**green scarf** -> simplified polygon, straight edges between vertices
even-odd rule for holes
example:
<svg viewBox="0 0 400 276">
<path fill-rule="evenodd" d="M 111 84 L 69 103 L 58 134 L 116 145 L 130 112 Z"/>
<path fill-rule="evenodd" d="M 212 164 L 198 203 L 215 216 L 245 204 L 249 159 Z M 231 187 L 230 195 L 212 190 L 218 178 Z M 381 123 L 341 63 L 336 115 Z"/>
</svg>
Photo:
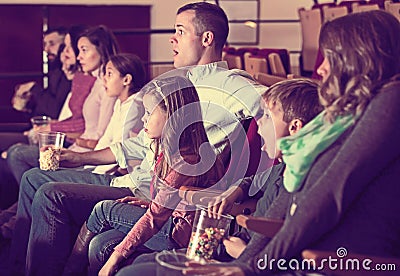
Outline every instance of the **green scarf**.
<svg viewBox="0 0 400 276">
<path fill-rule="evenodd" d="M 283 160 L 286 164 L 286 169 L 284 173 L 283 183 L 285 188 L 291 193 L 300 189 L 303 181 L 317 156 L 335 142 L 340 135 L 349 127 L 354 123 L 356 118 L 352 115 L 338 116 L 332 124 L 324 120 L 325 110 L 308 123 L 294 135 L 292 136 L 285 137 L 277 141 L 279 149 L 282 150 Z"/>
</svg>

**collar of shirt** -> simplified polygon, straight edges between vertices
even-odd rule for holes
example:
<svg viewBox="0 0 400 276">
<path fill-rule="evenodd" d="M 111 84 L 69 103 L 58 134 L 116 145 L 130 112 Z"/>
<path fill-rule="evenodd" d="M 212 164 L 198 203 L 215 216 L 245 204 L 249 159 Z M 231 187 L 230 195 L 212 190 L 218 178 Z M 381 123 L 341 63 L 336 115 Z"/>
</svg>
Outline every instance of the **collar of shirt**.
<svg viewBox="0 0 400 276">
<path fill-rule="evenodd" d="M 228 70 L 228 65 L 226 61 L 221 61 L 217 62 L 211 63 L 204 65 L 200 65 L 194 66 L 189 69 L 187 74 L 189 79 L 194 83 L 195 83 L 201 79 L 205 78 L 204 77 L 214 73 L 218 70 Z"/>
</svg>

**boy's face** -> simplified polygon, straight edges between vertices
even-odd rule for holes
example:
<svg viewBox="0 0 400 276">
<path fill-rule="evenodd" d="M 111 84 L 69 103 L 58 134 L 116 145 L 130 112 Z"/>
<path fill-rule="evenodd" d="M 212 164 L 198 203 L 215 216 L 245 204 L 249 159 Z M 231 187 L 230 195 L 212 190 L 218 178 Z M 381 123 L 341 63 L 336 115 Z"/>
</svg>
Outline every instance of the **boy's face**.
<svg viewBox="0 0 400 276">
<path fill-rule="evenodd" d="M 178 68 L 186 66 L 190 66 L 199 65 L 203 53 L 202 36 L 197 35 L 195 27 L 193 23 L 193 19 L 195 18 L 195 11 L 191 10 L 188 10 L 181 13 L 176 16 L 175 29 L 175 34 L 170 38 L 170 42 L 172 45 L 174 63 L 174 67 Z"/>
<path fill-rule="evenodd" d="M 270 102 L 266 103 L 262 98 L 261 100 L 261 107 L 263 114 L 257 121 L 258 127 L 258 131 L 259 135 L 263 138 L 264 142 L 262 149 L 263 151 L 267 152 L 268 156 L 273 159 L 281 157 L 281 152 L 277 149 L 276 144 L 276 140 L 283 137 L 290 135 L 289 130 L 289 124 L 283 121 L 284 114 L 280 103 L 275 104 Z"/>
</svg>

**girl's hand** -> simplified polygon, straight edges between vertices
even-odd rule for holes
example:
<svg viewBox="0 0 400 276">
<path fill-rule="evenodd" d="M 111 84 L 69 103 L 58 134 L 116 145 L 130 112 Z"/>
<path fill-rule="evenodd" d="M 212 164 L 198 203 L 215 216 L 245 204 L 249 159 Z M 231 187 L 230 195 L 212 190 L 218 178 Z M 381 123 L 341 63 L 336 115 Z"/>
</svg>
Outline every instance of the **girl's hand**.
<svg viewBox="0 0 400 276">
<path fill-rule="evenodd" d="M 118 265 L 124 258 L 122 255 L 114 251 L 111 255 L 107 261 L 101 269 L 98 274 L 100 276 L 110 276 L 114 275 L 117 271 L 118 267 Z"/>
<path fill-rule="evenodd" d="M 223 276 L 243 276 L 245 275 L 243 271 L 238 267 L 234 266 L 229 266 L 207 265 L 203 265 L 198 263 L 192 262 L 188 262 L 190 263 L 187 263 L 188 268 L 184 269 L 183 272 L 184 275 L 202 275 Z"/>
<path fill-rule="evenodd" d="M 151 202 L 149 201 L 143 200 L 139 198 L 131 196 L 126 196 L 126 197 L 119 199 L 115 200 L 118 202 L 130 204 L 141 207 L 142 208 L 148 208 Z"/>
<path fill-rule="evenodd" d="M 228 254 L 234 258 L 237 259 L 241 254 L 243 252 L 247 245 L 243 240 L 237 237 L 229 237 L 228 239 L 224 239 L 223 242 L 224 245 Z"/>
</svg>

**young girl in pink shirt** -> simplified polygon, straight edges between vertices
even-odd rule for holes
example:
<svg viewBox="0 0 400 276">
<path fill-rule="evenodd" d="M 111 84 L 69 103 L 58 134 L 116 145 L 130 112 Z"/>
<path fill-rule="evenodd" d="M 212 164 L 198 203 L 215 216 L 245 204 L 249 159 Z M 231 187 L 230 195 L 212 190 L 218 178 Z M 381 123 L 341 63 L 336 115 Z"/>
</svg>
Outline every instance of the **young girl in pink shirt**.
<svg viewBox="0 0 400 276">
<path fill-rule="evenodd" d="M 144 89 L 143 103 L 145 108 L 145 114 L 142 119 L 144 123 L 145 132 L 152 141 L 151 147 L 154 152 L 154 162 L 153 177 L 150 188 L 151 198 L 147 199 L 132 197 L 127 197 L 117 200 L 105 200 L 96 204 L 86 224 L 82 227 L 66 269 L 65 273 L 75 273 L 82 272 L 86 264 L 85 259 L 89 246 L 90 266 L 91 272 L 96 273 L 101 269 L 99 274 L 106 275 L 118 269 L 122 262 L 139 251 L 160 251 L 165 249 L 182 248 L 187 247 L 191 232 L 195 208 L 184 201 L 178 196 L 178 191 L 181 186 L 187 186 L 208 187 L 218 182 L 223 173 L 223 167 L 209 143 L 203 124 L 199 100 L 196 90 L 188 80 L 182 77 L 174 77 L 151 82 Z"/>
</svg>

